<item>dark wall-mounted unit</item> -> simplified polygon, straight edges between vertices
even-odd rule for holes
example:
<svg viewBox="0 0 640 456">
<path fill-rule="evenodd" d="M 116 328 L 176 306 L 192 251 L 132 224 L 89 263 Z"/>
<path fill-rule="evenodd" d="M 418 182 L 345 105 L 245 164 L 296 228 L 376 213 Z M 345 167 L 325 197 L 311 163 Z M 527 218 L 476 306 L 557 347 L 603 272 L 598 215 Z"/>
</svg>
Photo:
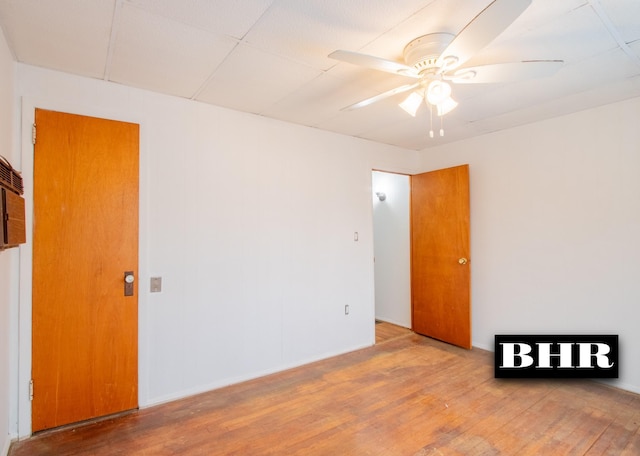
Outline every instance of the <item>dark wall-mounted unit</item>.
<svg viewBox="0 0 640 456">
<path fill-rule="evenodd" d="M 23 185 L 22 178 L 18 172 L 14 170 L 9 162 L 0 155 L 0 251 L 26 242 L 25 217 L 25 202 L 21 195 L 23 194 Z"/>
</svg>

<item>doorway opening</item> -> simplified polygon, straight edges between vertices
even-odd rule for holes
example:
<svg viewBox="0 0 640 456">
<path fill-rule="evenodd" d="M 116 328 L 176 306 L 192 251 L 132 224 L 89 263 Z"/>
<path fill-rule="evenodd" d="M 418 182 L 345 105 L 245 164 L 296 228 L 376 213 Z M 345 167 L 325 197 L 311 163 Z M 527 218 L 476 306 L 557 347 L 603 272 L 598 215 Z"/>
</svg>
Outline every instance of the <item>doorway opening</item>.
<svg viewBox="0 0 640 456">
<path fill-rule="evenodd" d="M 376 323 L 382 322 L 386 325 L 376 324 L 376 334 L 391 324 L 403 329 L 411 328 L 411 292 L 410 257 L 410 176 L 380 171 L 372 171 L 372 180 L 374 251 L 375 315 Z"/>
<path fill-rule="evenodd" d="M 470 253 L 469 166 L 465 164 L 410 176 L 374 171 L 372 175 L 374 232 L 374 247 L 375 313 L 376 319 L 411 328 L 414 332 L 465 348 L 471 349 L 471 322 Z"/>
</svg>

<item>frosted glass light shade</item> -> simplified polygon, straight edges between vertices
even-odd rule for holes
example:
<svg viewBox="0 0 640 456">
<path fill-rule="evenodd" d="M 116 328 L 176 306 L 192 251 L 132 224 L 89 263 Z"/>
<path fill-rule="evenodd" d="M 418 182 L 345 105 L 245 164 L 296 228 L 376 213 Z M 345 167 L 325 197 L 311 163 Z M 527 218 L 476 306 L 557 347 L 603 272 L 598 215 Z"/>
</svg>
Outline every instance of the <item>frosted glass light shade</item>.
<svg viewBox="0 0 640 456">
<path fill-rule="evenodd" d="M 442 116 L 448 113 L 457 107 L 458 103 L 454 100 L 452 98 L 448 97 L 448 98 L 441 102 L 442 103 L 437 104 L 437 114 L 438 116 Z"/>
<path fill-rule="evenodd" d="M 406 99 L 398 105 L 403 109 L 403 110 L 412 116 L 415 117 L 418 109 L 423 101 L 423 96 L 419 93 L 414 91 L 406 97 Z"/>
<path fill-rule="evenodd" d="M 435 80 L 430 83 L 427 89 L 427 101 L 433 105 L 438 105 L 449 98 L 451 94 L 451 86 L 447 83 L 443 81 L 439 80 Z"/>
</svg>

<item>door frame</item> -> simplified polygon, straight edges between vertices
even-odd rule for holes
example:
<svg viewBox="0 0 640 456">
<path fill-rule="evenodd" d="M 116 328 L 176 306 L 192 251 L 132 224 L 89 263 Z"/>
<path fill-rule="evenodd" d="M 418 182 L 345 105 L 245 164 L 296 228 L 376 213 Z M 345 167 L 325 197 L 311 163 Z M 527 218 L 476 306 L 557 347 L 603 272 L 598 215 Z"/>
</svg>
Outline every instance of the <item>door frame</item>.
<svg viewBox="0 0 640 456">
<path fill-rule="evenodd" d="M 147 171 L 148 163 L 146 131 L 144 119 L 139 116 L 133 116 L 124 109 L 114 106 L 115 110 L 83 104 L 74 104 L 67 101 L 24 97 L 21 102 L 20 136 L 21 166 L 24 185 L 26 229 L 27 242 L 19 249 L 19 285 L 18 308 L 11 313 L 13 331 L 10 335 L 10 345 L 19 347 L 17 359 L 12 360 L 11 371 L 19 374 L 13 375 L 11 381 L 18 383 L 10 390 L 17 391 L 17 395 L 10 398 L 10 420 L 18 423 L 18 438 L 25 438 L 32 434 L 31 417 L 32 412 L 29 397 L 29 388 L 32 366 L 32 316 L 33 196 L 33 182 L 34 148 L 32 141 L 32 126 L 34 122 L 36 108 L 140 124 L 139 165 L 139 207 L 138 276 L 139 290 L 145 290 L 144 284 L 149 281 L 146 239 L 148 221 L 144 208 L 144 202 L 148 200 L 148 176 Z M 145 319 L 138 317 L 138 403 L 140 407 L 146 406 L 148 394 L 147 381 L 149 369 L 144 354 L 148 352 L 147 340 L 148 328 Z M 147 293 L 138 292 L 138 306 L 139 316 L 146 314 L 148 305 Z M 17 416 L 13 416 L 13 410 L 17 410 Z"/>
<path fill-rule="evenodd" d="M 409 316 L 409 324 L 408 329 L 411 329 L 412 325 L 411 282 L 411 216 L 410 212 L 411 194 L 411 178 L 412 174 L 409 172 L 403 172 L 387 171 L 380 169 L 372 169 L 371 174 L 372 197 L 375 197 L 375 193 L 377 189 L 373 187 L 373 172 L 390 174 L 407 178 L 407 186 L 408 184 L 407 194 L 408 198 L 406 202 L 408 207 L 407 222 L 409 229 L 407 233 L 407 241 L 409 244 L 409 248 L 407 262 L 408 271 L 409 275 L 408 280 L 409 286 L 406 291 L 409 297 L 409 301 L 407 309 L 404 309 Z M 374 260 L 376 255 L 375 244 L 375 239 L 376 235 L 375 230 L 375 224 L 374 215 L 372 209 L 372 217 L 374 244 Z M 375 264 L 375 260 L 374 262 L 374 315 L 376 312 L 376 300 L 375 293 L 376 287 Z M 395 322 L 389 322 L 393 324 L 400 324 Z"/>
<path fill-rule="evenodd" d="M 372 167 L 370 173 L 370 191 L 372 195 L 375 190 L 373 187 L 373 172 L 380 172 L 408 176 L 410 181 L 409 197 L 411 200 L 411 178 L 414 175 L 456 167 L 462 165 L 456 164 L 445 166 L 425 171 L 405 170 L 389 170 L 382 168 Z M 410 280 L 410 287 L 409 291 L 410 297 L 411 329 L 413 328 L 413 300 L 412 285 Z M 371 206 L 371 212 L 372 234 L 373 232 L 373 206 Z M 375 314 L 375 295 L 372 303 L 374 316 Z M 412 274 L 411 258 L 409 258 L 410 277 Z M 473 331 L 473 319 L 470 321 L 471 331 Z M 375 293 L 375 274 L 374 276 L 373 290 Z M 411 233 L 409 236 L 410 248 L 411 253 Z M 472 294 L 473 288 L 470 288 L 470 294 Z M 374 334 L 375 332 L 375 318 L 374 320 Z M 470 186 L 472 182 L 469 182 L 469 188 L 471 192 Z M 472 252 L 468 253 L 472 258 Z M 409 220 L 409 224 L 411 227 L 411 220 Z M 411 212 L 408 217 L 411 219 Z M 471 237 L 471 230 L 468 235 Z M 471 200 L 471 193 L 469 196 Z M 471 341 L 473 345 L 473 338 Z M 469 247 L 471 248 L 473 244 Z"/>
</svg>

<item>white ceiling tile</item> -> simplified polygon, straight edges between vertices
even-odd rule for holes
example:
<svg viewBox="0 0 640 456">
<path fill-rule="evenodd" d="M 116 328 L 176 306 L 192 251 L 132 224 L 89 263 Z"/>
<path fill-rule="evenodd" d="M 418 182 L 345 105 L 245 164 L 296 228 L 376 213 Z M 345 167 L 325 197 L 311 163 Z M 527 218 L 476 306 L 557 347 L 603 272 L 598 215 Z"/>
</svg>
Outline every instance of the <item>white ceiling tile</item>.
<svg viewBox="0 0 640 456">
<path fill-rule="evenodd" d="M 567 114 L 581 110 L 630 98 L 640 96 L 640 76 L 623 80 L 617 80 L 586 90 L 550 99 L 533 106 L 527 106 L 514 111 L 480 119 L 472 124 L 483 131 L 496 131 Z"/>
<path fill-rule="evenodd" d="M 407 15 L 411 15 L 425 4 L 425 0 L 397 0 L 393 2 L 362 0 L 329 0 L 319 1 L 277 0 L 246 36 L 246 41 L 256 46 L 264 47 L 280 55 L 286 55 L 293 59 L 305 62 L 319 69 L 327 69 L 336 63 L 332 60 L 327 58 L 328 54 L 337 49 L 357 50 L 402 21 Z"/>
<path fill-rule="evenodd" d="M 333 93 L 339 93 L 341 105 L 340 109 L 388 91 L 395 88 L 415 83 L 415 79 L 392 74 L 358 66 L 347 63 L 340 63 L 325 74 L 337 82 Z M 399 94 L 391 98 L 397 104 L 402 99 L 403 95 Z M 384 102 L 380 101 L 374 105 L 384 104 Z M 354 112 L 360 112 L 364 110 L 359 109 Z"/>
<path fill-rule="evenodd" d="M 636 0 L 600 0 L 603 9 L 613 24 L 623 40 L 628 44 L 632 43 L 640 39 L 640 1 Z"/>
<path fill-rule="evenodd" d="M 390 124 L 394 124 L 398 122 L 412 122 L 414 118 L 409 115 L 398 106 L 398 102 L 388 99 L 365 107 L 347 111 L 340 111 L 337 115 L 317 124 L 318 128 L 325 129 L 345 134 L 350 134 L 358 136 L 364 135 L 368 132 Z"/>
<path fill-rule="evenodd" d="M 369 77 L 374 76 L 372 86 L 364 85 L 362 79 L 349 79 L 335 78 L 328 74 L 324 74 L 320 77 L 313 80 L 265 111 L 263 114 L 285 120 L 315 126 L 321 125 L 329 120 L 348 113 L 349 117 L 367 116 L 372 113 L 389 112 L 386 107 L 401 111 L 397 107 L 398 97 L 387 99 L 366 107 L 350 111 L 342 111 L 346 107 L 399 85 L 396 78 L 402 80 L 402 84 L 406 84 L 406 79 L 389 74 L 366 70 Z"/>
<path fill-rule="evenodd" d="M 470 65 L 484 63 L 547 59 L 552 60 L 563 60 L 569 63 L 581 60 L 595 54 L 615 48 L 616 44 L 594 11 L 587 5 L 583 5 L 558 15 L 543 18 L 536 24 L 529 23 L 526 29 L 518 29 L 519 33 L 504 34 L 499 37 L 469 62 Z"/>
<path fill-rule="evenodd" d="M 0 3 L 0 12 L 2 28 L 18 61 L 91 77 L 103 78 L 110 37 L 111 24 L 115 5 L 115 0 L 106 0 L 98 2 L 88 2 L 84 0 L 59 0 L 55 2 L 35 0 L 5 0 Z"/>
<path fill-rule="evenodd" d="M 421 115 L 414 118 L 405 114 L 402 119 L 395 122 L 382 125 L 364 132 L 360 136 L 373 141 L 398 145 L 409 149 L 418 150 L 441 143 L 445 139 L 452 139 L 452 135 L 455 130 L 455 124 L 447 114 L 443 120 L 442 126 L 446 135 L 442 139 L 439 135 L 440 125 L 440 118 L 436 116 L 433 121 L 434 138 L 429 137 L 429 132 L 431 127 L 428 115 Z"/>
<path fill-rule="evenodd" d="M 347 85 L 342 80 L 323 74 L 281 100 L 263 112 L 266 116 L 306 125 L 314 125 L 327 119 L 339 115 L 340 109 L 350 104 L 348 100 L 354 88 Z"/>
<path fill-rule="evenodd" d="M 640 40 L 639 40 L 630 44 L 629 47 L 635 54 L 639 59 L 640 57 Z"/>
<path fill-rule="evenodd" d="M 640 71 L 619 48 L 607 53 L 564 67 L 552 78 L 545 78 L 520 82 L 507 85 L 486 85 L 485 90 L 479 90 L 476 95 L 459 106 L 455 113 L 462 116 L 467 120 L 475 122 L 485 118 L 489 118 L 520 110 L 526 107 L 532 107 L 568 95 L 587 91 L 600 85 L 607 85 L 614 81 L 632 77 L 640 73 Z M 589 78 L 580 78 L 587 73 Z"/>
<path fill-rule="evenodd" d="M 395 27 L 387 31 L 361 49 L 350 49 L 384 58 L 403 62 L 403 48 L 414 39 L 427 34 L 443 32 L 455 35 L 461 31 L 468 22 L 478 14 L 487 4 L 487 0 L 437 0 L 432 2 L 425 2 L 421 8 L 401 22 Z"/>
<path fill-rule="evenodd" d="M 527 33 L 532 30 L 548 25 L 552 22 L 556 22 L 561 23 L 565 20 L 565 16 L 575 10 L 588 6 L 588 0 L 562 0 L 558 1 L 540 0 L 536 0 L 531 2 L 530 6 L 494 41 L 497 42 L 503 39 L 508 41 L 517 36 Z M 551 27 L 556 27 L 556 25 L 551 25 Z"/>
<path fill-rule="evenodd" d="M 201 93 L 197 96 L 197 100 L 248 112 L 259 113 L 264 110 L 304 84 L 320 76 L 321 72 L 312 68 L 243 44 L 237 46 L 215 73 Z"/>
<path fill-rule="evenodd" d="M 227 35 L 239 39 L 243 37 L 275 0 L 254 0 L 248 1 L 224 0 L 126 0 L 132 4 L 179 22 L 206 30 L 215 33 Z"/>
<path fill-rule="evenodd" d="M 129 5 L 124 3 L 121 13 L 121 19 L 117 32 L 117 37 L 109 74 L 112 81 L 185 97 L 192 97 L 203 85 L 214 70 L 237 44 L 235 40 L 217 35 L 173 21 Z"/>
</svg>

